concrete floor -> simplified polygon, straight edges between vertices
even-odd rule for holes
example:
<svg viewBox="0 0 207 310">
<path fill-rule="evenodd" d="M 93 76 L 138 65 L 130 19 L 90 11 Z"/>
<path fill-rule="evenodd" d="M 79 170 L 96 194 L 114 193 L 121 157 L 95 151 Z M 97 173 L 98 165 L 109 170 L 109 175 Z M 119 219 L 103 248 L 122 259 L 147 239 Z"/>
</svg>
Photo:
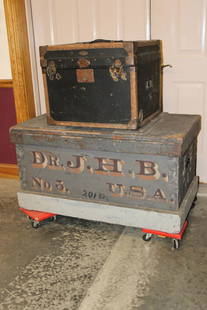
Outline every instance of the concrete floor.
<svg viewBox="0 0 207 310">
<path fill-rule="evenodd" d="M 54 310 L 144 310 L 182 310 L 194 310 L 207 309 L 207 234 L 206 230 L 207 220 L 207 191 L 205 185 L 200 188 L 196 207 L 191 211 L 189 226 L 179 250 L 171 250 L 171 240 L 154 237 L 150 242 L 143 242 L 140 230 L 120 226 L 63 217 L 58 217 L 56 223 L 48 222 L 36 230 L 32 228 L 25 215 L 19 211 L 16 196 L 18 188 L 18 181 L 0 178 L 0 309 L 23 310 Z"/>
</svg>

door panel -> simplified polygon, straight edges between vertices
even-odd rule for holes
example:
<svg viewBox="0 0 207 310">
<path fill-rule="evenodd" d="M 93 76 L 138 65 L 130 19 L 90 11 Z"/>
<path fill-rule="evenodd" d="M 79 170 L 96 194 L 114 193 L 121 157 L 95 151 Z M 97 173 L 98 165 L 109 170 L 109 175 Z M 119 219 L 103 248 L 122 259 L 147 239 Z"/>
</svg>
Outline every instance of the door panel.
<svg viewBox="0 0 207 310">
<path fill-rule="evenodd" d="M 198 114 L 202 115 L 202 130 L 199 136 L 198 151 L 198 174 L 202 182 L 207 182 L 207 166 L 206 162 L 207 152 L 206 126 L 207 120 L 207 109 L 206 105 L 207 91 L 207 58 L 206 35 L 206 22 L 207 0 L 173 0 L 152 0 L 151 5 L 151 29 L 152 39 L 158 38 L 163 40 L 163 45 L 164 63 L 172 64 L 173 67 L 165 69 L 164 74 L 164 82 L 163 99 L 164 111 L 175 113 L 194 114 Z"/>
<path fill-rule="evenodd" d="M 34 86 L 37 78 L 40 96 L 36 95 L 37 110 L 40 114 L 45 112 L 45 103 L 42 76 L 39 61 L 39 46 L 43 45 L 58 44 L 62 44 L 75 42 L 90 41 L 97 39 L 126 40 L 141 40 L 149 38 L 149 0 L 88 0 L 88 1 L 82 0 L 31 0 L 30 7 L 27 8 L 32 12 L 28 16 L 28 24 L 29 28 L 33 27 L 34 39 L 34 47 L 36 56 L 36 60 L 33 64 L 33 72 L 37 71 L 37 76 L 34 76 Z"/>
<path fill-rule="evenodd" d="M 0 79 L 12 79 L 10 62 L 9 53 L 8 42 L 6 26 L 5 17 L 4 7 L 3 4 L 3 0 L 0 0 L 0 40 L 1 44 L 0 53 Z"/>
<path fill-rule="evenodd" d="M 206 16 L 205 7 L 205 1 L 201 0 L 192 1 L 186 0 L 179 0 L 177 4 L 178 15 L 179 39 L 178 46 L 180 51 L 184 51 L 189 53 L 197 51 L 199 53 L 203 48 L 204 30 L 203 26 L 205 26 L 205 14 Z"/>
</svg>

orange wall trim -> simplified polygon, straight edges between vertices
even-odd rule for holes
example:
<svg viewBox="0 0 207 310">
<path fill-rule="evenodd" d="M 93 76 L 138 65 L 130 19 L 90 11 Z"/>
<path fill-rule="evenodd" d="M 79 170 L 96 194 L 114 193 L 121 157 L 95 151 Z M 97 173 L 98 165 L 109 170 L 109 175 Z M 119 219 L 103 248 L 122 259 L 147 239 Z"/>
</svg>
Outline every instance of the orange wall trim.
<svg viewBox="0 0 207 310">
<path fill-rule="evenodd" d="M 13 83 L 11 79 L 0 79 L 0 87 L 3 88 L 12 88 L 13 87 Z"/>
<path fill-rule="evenodd" d="M 19 170 L 17 165 L 13 164 L 6 164 L 2 163 L 1 165 L 0 163 L 0 177 L 5 178 L 13 178 L 18 179 L 19 177 Z"/>
</svg>

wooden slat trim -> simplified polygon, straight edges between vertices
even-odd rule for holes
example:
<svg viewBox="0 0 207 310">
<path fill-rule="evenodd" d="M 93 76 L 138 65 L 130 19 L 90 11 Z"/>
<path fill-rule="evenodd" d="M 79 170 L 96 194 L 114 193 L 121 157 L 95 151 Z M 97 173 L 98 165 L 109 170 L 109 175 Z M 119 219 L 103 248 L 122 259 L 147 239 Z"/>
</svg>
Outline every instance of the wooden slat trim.
<svg viewBox="0 0 207 310">
<path fill-rule="evenodd" d="M 14 178 L 18 179 L 19 177 L 19 169 L 17 165 L 13 164 L 6 164 L 2 163 L 1 165 L 0 163 L 0 177 L 9 178 Z"/>
<path fill-rule="evenodd" d="M 12 79 L 0 79 L 0 88 L 12 88 L 13 87 L 13 83 Z"/>
<path fill-rule="evenodd" d="M 8 36 L 9 49 L 10 55 L 13 84 L 15 104 L 16 111 L 17 123 L 25 122 L 24 121 L 35 116 L 35 110 L 33 90 L 32 80 L 28 37 L 25 6 L 24 0 L 4 0 L 4 5 Z"/>
<path fill-rule="evenodd" d="M 121 129 L 135 129 L 133 125 L 130 120 L 127 124 L 115 123 L 96 123 L 84 122 L 66 121 L 58 121 L 54 120 L 51 116 L 48 115 L 47 120 L 49 124 L 63 126 L 72 126 L 81 127 L 98 128 L 102 128 Z"/>
<path fill-rule="evenodd" d="M 92 42 L 68 44 L 49 45 L 41 46 L 40 49 L 40 55 L 43 56 L 47 51 L 60 50 L 66 50 L 85 49 L 104 48 L 120 48 L 131 49 L 131 47 L 134 41 L 122 41 L 124 42 L 118 41 L 113 41 L 109 42 Z M 149 40 L 138 41 L 137 44 L 139 46 L 148 46 L 153 45 L 158 42 L 160 41 L 158 40 L 153 40 L 147 41 Z"/>
<path fill-rule="evenodd" d="M 138 104 L 137 100 L 138 96 L 137 85 L 137 75 L 136 70 L 133 66 L 130 71 L 130 79 L 131 97 L 131 119 L 137 121 L 138 119 Z"/>
</svg>

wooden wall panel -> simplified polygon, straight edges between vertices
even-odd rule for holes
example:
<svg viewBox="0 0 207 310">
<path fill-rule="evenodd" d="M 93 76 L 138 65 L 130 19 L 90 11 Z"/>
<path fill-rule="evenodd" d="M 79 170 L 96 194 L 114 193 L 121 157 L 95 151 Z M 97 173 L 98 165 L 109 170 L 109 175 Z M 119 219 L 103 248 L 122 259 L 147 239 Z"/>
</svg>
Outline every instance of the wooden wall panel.
<svg viewBox="0 0 207 310">
<path fill-rule="evenodd" d="M 14 102 L 13 89 L 8 87 L 4 88 L 5 87 L 1 87 L 1 80 L 0 83 L 0 112 L 1 110 L 0 117 L 0 163 L 9 164 L 15 164 L 16 162 L 16 155 L 15 148 L 14 144 L 10 143 L 9 130 L 10 127 L 15 125 L 16 123 L 16 118 L 15 107 Z"/>
</svg>

